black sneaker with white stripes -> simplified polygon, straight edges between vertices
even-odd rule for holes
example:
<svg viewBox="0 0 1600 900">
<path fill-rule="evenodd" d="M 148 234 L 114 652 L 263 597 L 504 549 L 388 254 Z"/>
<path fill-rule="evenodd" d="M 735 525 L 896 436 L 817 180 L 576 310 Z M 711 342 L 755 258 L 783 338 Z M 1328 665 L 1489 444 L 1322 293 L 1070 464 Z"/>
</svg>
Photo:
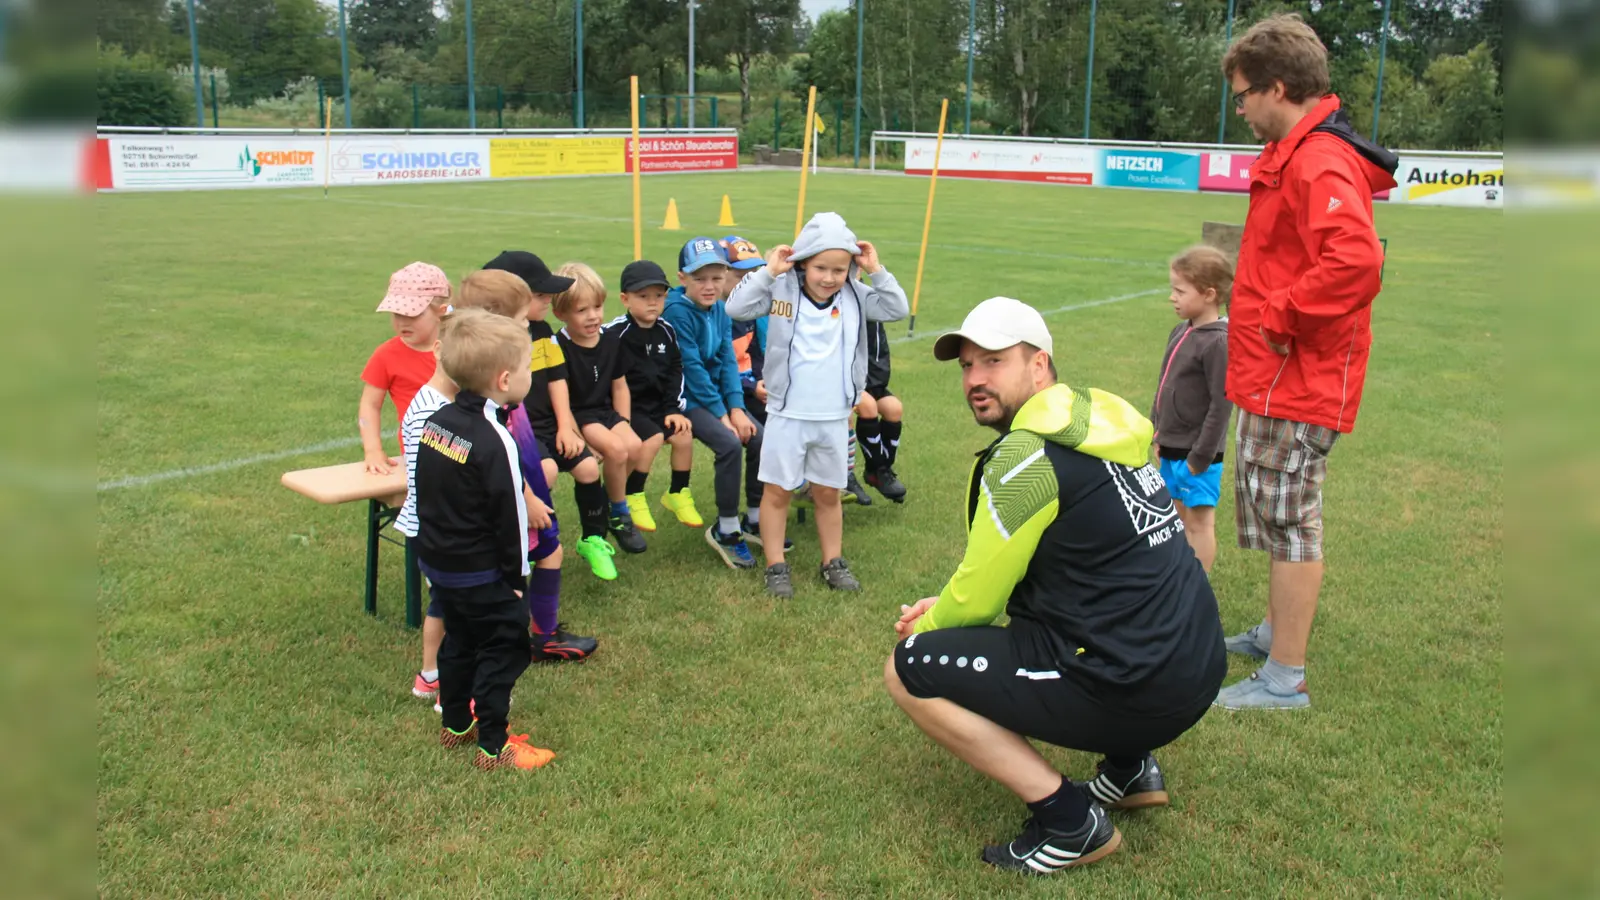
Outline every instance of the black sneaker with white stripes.
<svg viewBox="0 0 1600 900">
<path fill-rule="evenodd" d="M 1042 825 L 1032 816 L 1025 822 L 1022 833 L 1007 845 L 988 845 L 982 852 L 983 861 L 999 868 L 1033 874 L 1046 875 L 1068 868 L 1092 863 L 1113 853 L 1121 845 L 1121 835 L 1100 806 L 1090 803 L 1088 817 L 1082 825 L 1069 832 L 1058 831 Z"/>
<path fill-rule="evenodd" d="M 1137 769 L 1124 772 L 1113 769 L 1104 758 L 1098 764 L 1096 777 L 1085 784 L 1090 796 L 1108 809 L 1135 809 L 1164 806 L 1170 802 L 1161 771 L 1153 755 L 1147 754 Z"/>
</svg>

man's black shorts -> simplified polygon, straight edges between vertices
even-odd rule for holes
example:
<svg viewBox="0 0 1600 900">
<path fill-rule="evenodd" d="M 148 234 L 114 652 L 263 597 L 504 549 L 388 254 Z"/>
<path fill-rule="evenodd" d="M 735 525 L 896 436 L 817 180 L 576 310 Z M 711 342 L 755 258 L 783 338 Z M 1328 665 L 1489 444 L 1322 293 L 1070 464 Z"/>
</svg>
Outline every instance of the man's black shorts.
<svg viewBox="0 0 1600 900">
<path fill-rule="evenodd" d="M 1066 748 L 1117 756 L 1141 755 L 1168 744 L 1198 722 L 1209 707 L 1221 682 L 1221 671 L 1214 686 L 1194 685 L 1199 691 L 1192 700 L 1181 701 L 1157 713 L 1135 712 L 1099 685 L 1088 682 L 1074 673 L 1059 671 L 1053 662 L 1030 659 L 1039 655 L 1021 629 L 993 627 L 945 628 L 914 635 L 895 645 L 895 670 L 909 693 L 916 698 L 945 698 L 1011 731 Z"/>
<path fill-rule="evenodd" d="M 887 384 L 868 384 L 865 389 L 865 392 L 876 400 L 881 400 L 886 397 L 895 396 Z"/>
<path fill-rule="evenodd" d="M 571 457 L 562 456 L 556 449 L 554 435 L 535 434 L 543 459 L 553 460 L 557 464 L 558 472 L 563 473 L 569 473 L 585 460 L 594 458 L 586 446 L 578 455 Z"/>
</svg>

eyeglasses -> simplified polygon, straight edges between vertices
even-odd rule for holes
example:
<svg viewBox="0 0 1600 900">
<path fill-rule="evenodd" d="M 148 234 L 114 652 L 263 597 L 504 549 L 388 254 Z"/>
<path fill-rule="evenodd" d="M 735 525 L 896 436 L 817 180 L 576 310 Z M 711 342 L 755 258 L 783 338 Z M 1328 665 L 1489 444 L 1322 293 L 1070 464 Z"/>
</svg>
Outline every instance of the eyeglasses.
<svg viewBox="0 0 1600 900">
<path fill-rule="evenodd" d="M 1233 106 L 1236 111 L 1242 110 L 1245 97 L 1252 93 L 1257 93 L 1263 90 L 1261 87 L 1252 85 L 1243 90 L 1233 94 L 1232 97 Z"/>
</svg>

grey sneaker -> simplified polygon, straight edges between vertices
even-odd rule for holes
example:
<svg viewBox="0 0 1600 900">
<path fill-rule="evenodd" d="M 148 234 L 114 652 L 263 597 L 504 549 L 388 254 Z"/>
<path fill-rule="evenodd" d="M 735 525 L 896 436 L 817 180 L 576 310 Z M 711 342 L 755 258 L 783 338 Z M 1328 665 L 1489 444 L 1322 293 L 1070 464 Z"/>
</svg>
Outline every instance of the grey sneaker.
<svg viewBox="0 0 1600 900">
<path fill-rule="evenodd" d="M 850 571 L 847 563 L 843 557 L 837 557 L 821 567 L 820 574 L 823 579 L 831 589 L 842 591 L 859 591 L 861 587 L 860 583 Z"/>
<path fill-rule="evenodd" d="M 773 595 L 782 599 L 791 599 L 794 595 L 791 579 L 790 567 L 785 563 L 778 563 L 767 567 L 765 574 L 765 583 L 768 592 Z"/>
<path fill-rule="evenodd" d="M 846 503 L 854 502 L 862 506 L 870 506 L 872 502 L 871 498 L 861 484 L 855 472 L 851 471 L 848 476 L 846 485 L 841 494 L 841 502 Z"/>
<path fill-rule="evenodd" d="M 1270 651 L 1270 641 L 1263 643 L 1260 639 L 1261 624 L 1259 623 L 1242 633 L 1225 637 L 1225 648 L 1227 652 L 1247 655 L 1263 661 L 1267 659 Z"/>
<path fill-rule="evenodd" d="M 1231 710 L 1262 709 L 1290 709 L 1309 708 L 1310 699 L 1303 679 L 1292 692 L 1284 693 L 1275 688 L 1258 670 L 1245 679 L 1222 689 L 1212 705 Z"/>
</svg>

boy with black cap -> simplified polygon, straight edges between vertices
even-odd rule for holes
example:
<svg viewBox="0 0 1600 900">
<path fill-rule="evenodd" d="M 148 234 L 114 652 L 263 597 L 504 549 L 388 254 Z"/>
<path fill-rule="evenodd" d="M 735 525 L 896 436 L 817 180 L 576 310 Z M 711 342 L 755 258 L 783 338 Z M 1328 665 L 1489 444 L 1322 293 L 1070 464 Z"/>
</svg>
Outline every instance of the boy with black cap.
<svg viewBox="0 0 1600 900">
<path fill-rule="evenodd" d="M 588 562 L 594 575 L 603 580 L 615 580 L 614 549 L 606 538 L 609 527 L 607 495 L 600 483 L 600 467 L 587 448 L 571 410 L 567 385 L 565 357 L 552 329 L 544 320 L 554 296 L 572 287 L 573 279 L 553 274 L 538 256 L 526 251 L 504 251 L 482 268 L 502 270 L 520 276 L 534 294 L 528 313 L 528 330 L 532 343 L 532 386 L 523 405 L 542 451 L 545 476 L 552 489 L 558 472 L 570 472 L 576 485 L 574 490 L 583 534 L 575 546 L 576 552 Z"/>
<path fill-rule="evenodd" d="M 675 330 L 661 318 L 669 285 L 663 269 L 651 260 L 635 260 L 622 270 L 619 294 L 627 312 L 610 323 L 605 330 L 619 339 L 628 362 L 627 380 L 632 399 L 632 427 L 642 443 L 633 456 L 626 488 L 627 500 L 634 524 L 642 531 L 656 531 L 645 491 L 651 467 L 664 442 L 671 445 L 671 489 L 661 497 L 661 503 L 685 526 L 699 528 L 704 524 L 695 507 L 689 484 L 693 453 L 692 428 L 685 414 L 682 358 Z"/>
<path fill-rule="evenodd" d="M 739 513 L 739 485 L 743 458 L 746 501 L 751 519 L 757 519 L 762 490 L 757 474 L 763 430 L 744 410 L 744 395 L 732 344 L 731 321 L 719 296 L 729 269 L 716 241 L 705 236 L 689 240 L 679 253 L 679 286 L 669 291 L 663 317 L 675 330 L 682 357 L 686 417 L 690 420 L 694 437 L 709 447 L 715 455 L 715 492 L 719 518 L 706 530 L 706 540 L 729 568 L 753 568 L 756 564 L 742 531 Z"/>
</svg>

